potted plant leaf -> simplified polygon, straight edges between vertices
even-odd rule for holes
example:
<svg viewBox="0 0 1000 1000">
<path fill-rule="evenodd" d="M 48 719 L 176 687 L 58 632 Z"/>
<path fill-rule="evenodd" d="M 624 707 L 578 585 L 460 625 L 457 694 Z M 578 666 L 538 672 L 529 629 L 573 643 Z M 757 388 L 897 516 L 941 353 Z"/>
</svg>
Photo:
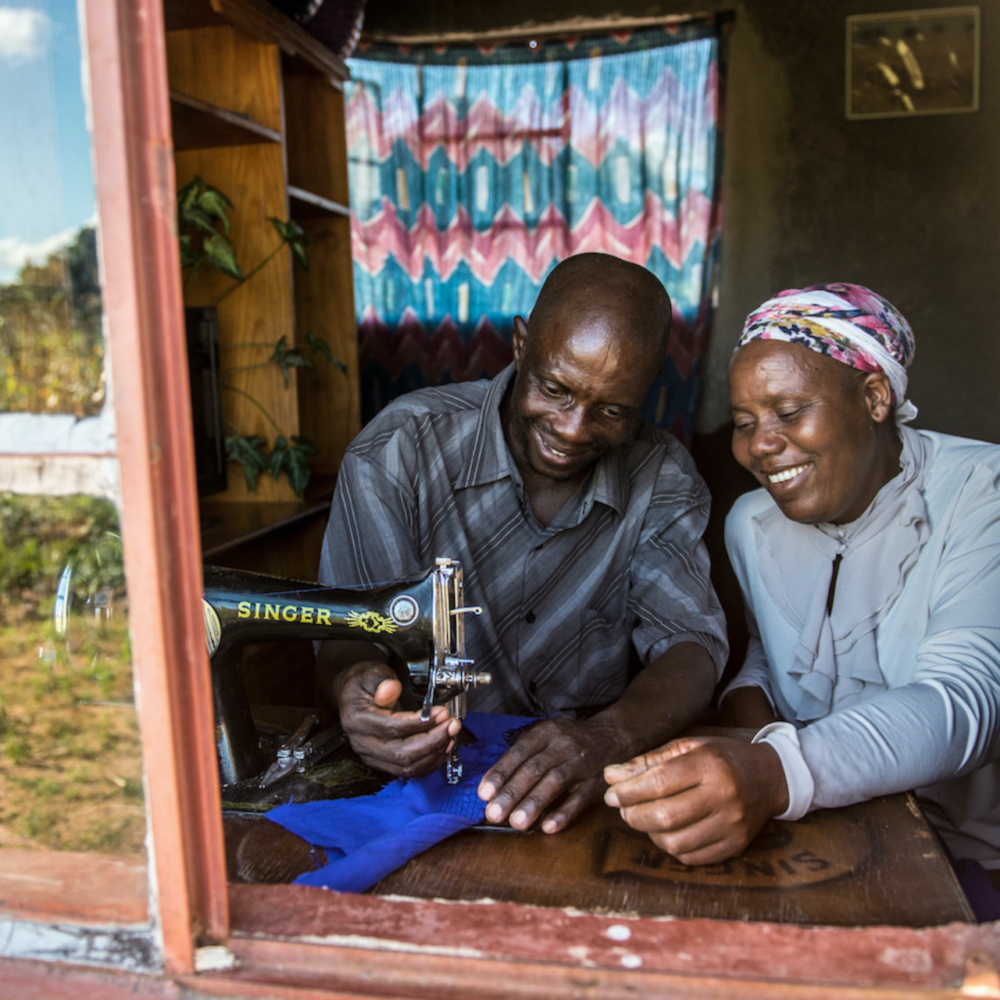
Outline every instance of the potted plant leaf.
<svg viewBox="0 0 1000 1000">
<path fill-rule="evenodd" d="M 268 471 L 276 480 L 285 474 L 294 493 L 301 497 L 310 479 L 310 458 L 319 451 L 310 439 L 296 434 L 286 434 L 270 410 L 257 397 L 231 382 L 231 376 L 250 369 L 272 368 L 288 388 L 292 369 L 314 371 L 314 361 L 332 364 L 346 374 L 346 365 L 332 354 L 326 342 L 307 330 L 304 344 L 290 343 L 284 333 L 273 341 L 240 341 L 219 347 L 217 305 L 263 270 L 287 245 L 297 266 L 309 269 L 308 236 L 294 221 L 268 218 L 278 238 L 272 250 L 248 271 L 241 269 L 231 237 L 231 200 L 220 190 L 196 176 L 178 192 L 178 232 L 181 266 L 185 287 L 199 270 L 216 271 L 232 280 L 203 307 L 187 309 L 189 359 L 192 369 L 192 395 L 200 492 L 215 492 L 226 489 L 225 465 L 233 461 L 241 467 L 250 493 L 255 490 L 260 476 Z M 258 409 L 274 432 L 274 439 L 230 425 L 223 430 L 219 390 L 240 395 Z M 221 363 L 222 352 L 247 347 L 263 353 L 259 361 L 229 369 Z"/>
</svg>

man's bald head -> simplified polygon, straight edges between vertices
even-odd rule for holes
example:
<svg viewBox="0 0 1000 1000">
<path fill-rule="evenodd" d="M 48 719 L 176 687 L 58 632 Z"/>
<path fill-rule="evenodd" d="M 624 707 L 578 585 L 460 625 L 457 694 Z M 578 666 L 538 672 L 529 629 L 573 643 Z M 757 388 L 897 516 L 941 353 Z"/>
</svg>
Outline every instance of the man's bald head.
<svg viewBox="0 0 1000 1000">
<path fill-rule="evenodd" d="M 545 334 L 546 329 L 565 325 L 565 321 L 583 322 L 588 317 L 600 316 L 608 324 L 617 347 L 658 371 L 666 354 L 672 315 L 671 300 L 659 279 L 644 267 L 604 253 L 584 253 L 567 258 L 555 267 L 543 285 L 527 323 L 529 342 Z"/>
<path fill-rule="evenodd" d="M 515 316 L 513 347 L 516 374 L 502 412 L 506 441 L 530 491 L 577 484 L 603 455 L 629 445 L 640 428 L 642 405 L 663 364 L 670 324 L 671 302 L 661 283 L 642 267 L 604 254 L 581 254 L 561 262 L 546 279 L 528 323 Z"/>
</svg>

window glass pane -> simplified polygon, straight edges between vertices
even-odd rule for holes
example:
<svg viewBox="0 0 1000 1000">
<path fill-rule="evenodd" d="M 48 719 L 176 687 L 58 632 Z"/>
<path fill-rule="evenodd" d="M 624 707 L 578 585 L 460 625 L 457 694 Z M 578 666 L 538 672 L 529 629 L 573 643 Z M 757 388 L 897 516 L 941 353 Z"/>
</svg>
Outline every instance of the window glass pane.
<svg viewBox="0 0 1000 1000">
<path fill-rule="evenodd" d="M 117 513 L 109 501 L 80 496 L 50 497 L 0 495 L 0 846 L 100 853 L 126 859 L 143 859 L 145 828 L 141 763 L 130 660 L 127 605 Z"/>
<path fill-rule="evenodd" d="M 4 153 L 0 165 L 0 412 L 65 413 L 83 416 L 99 413 L 104 397 L 100 290 L 98 282 L 95 231 L 95 193 L 80 68 L 80 37 L 76 3 L 20 0 L 14 5 L 0 4 L 0 117 Z"/>
</svg>

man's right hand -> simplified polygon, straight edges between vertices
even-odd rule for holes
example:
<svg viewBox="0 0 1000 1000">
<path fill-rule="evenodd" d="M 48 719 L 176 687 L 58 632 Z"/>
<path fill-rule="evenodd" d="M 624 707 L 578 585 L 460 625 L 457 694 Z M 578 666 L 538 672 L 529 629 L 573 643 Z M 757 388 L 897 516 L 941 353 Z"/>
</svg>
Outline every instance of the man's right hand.
<svg viewBox="0 0 1000 1000">
<path fill-rule="evenodd" d="M 397 709 L 403 686 L 392 668 L 382 662 L 367 660 L 350 665 L 336 680 L 337 700 L 341 724 L 354 750 L 365 763 L 380 771 L 400 777 L 415 777 L 429 773 L 443 764 L 461 728 L 461 721 L 451 717 L 445 705 L 432 706 L 430 721 L 421 721 L 419 711 L 404 711 Z"/>
</svg>

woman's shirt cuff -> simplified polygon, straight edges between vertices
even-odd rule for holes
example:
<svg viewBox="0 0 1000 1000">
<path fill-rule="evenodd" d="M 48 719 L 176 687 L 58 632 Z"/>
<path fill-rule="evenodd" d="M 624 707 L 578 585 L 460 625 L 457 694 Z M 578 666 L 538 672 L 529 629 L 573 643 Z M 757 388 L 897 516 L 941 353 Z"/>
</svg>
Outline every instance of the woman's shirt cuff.
<svg viewBox="0 0 1000 1000">
<path fill-rule="evenodd" d="M 758 731 L 752 739 L 753 743 L 766 743 L 772 747 L 778 755 L 783 769 L 788 795 L 788 808 L 775 818 L 779 820 L 798 820 L 810 810 L 815 792 L 815 782 L 803 755 L 797 729 L 789 722 L 776 722 L 769 724 Z"/>
</svg>

